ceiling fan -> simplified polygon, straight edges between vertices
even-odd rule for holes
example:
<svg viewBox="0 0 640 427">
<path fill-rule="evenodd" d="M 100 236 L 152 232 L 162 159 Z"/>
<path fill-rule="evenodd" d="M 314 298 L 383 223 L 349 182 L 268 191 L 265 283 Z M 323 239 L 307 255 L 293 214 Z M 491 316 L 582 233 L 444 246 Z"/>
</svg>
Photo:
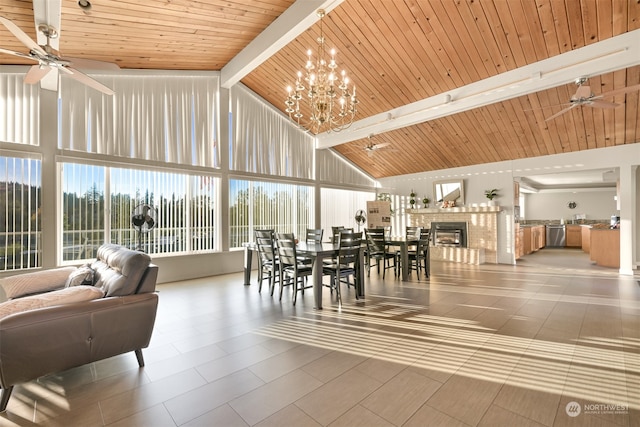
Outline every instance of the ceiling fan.
<svg viewBox="0 0 640 427">
<path fill-rule="evenodd" d="M 33 84 L 40 82 L 43 89 L 57 91 L 59 71 L 84 84 L 108 95 L 113 95 L 114 91 L 78 70 L 77 68 L 107 70 L 119 70 L 118 65 L 111 63 L 100 61 L 77 58 L 61 57 L 56 50 L 51 47 L 50 40 L 58 37 L 58 31 L 51 26 L 42 23 L 36 28 L 47 38 L 47 43 L 43 46 L 39 45 L 14 23 L 5 17 L 0 16 L 0 22 L 23 44 L 30 50 L 28 54 L 11 50 L 0 48 L 0 52 L 39 62 L 31 67 L 25 76 L 24 83 Z"/>
<path fill-rule="evenodd" d="M 627 87 L 606 92 L 596 96 L 591 90 L 590 86 L 584 84 L 589 80 L 585 77 L 581 77 L 575 80 L 577 87 L 575 94 L 571 96 L 568 104 L 561 104 L 563 105 L 569 105 L 557 113 L 545 119 L 546 122 L 552 120 L 576 107 L 585 105 L 594 108 L 612 109 L 622 105 L 617 103 L 602 100 L 602 98 L 640 90 L 640 84 Z"/>
<path fill-rule="evenodd" d="M 374 143 L 372 139 L 373 139 L 374 135 L 370 134 L 368 137 L 368 143 L 363 148 L 369 157 L 372 157 L 375 153 L 377 151 L 383 149 L 391 144 L 388 142 L 378 143 Z M 387 151 L 396 151 L 398 150 L 392 149 L 387 149 Z"/>
</svg>

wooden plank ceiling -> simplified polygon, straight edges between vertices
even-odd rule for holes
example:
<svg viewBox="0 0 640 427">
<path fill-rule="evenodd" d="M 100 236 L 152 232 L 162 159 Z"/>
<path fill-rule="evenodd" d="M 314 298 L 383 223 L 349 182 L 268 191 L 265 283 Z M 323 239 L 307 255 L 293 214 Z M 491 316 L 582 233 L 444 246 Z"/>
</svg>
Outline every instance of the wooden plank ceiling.
<svg viewBox="0 0 640 427">
<path fill-rule="evenodd" d="M 357 87 L 360 102 L 358 119 L 369 117 L 640 28 L 640 1 L 632 0 L 345 0 L 324 18 L 323 25 L 328 47 L 336 47 L 340 67 L 346 69 Z M 622 105 L 615 109 L 579 107 L 549 122 L 544 119 L 563 108 L 577 88 L 572 83 L 336 146 L 336 150 L 375 178 L 640 142 L 640 98 L 638 90 L 606 99 Z M 62 0 L 62 24 L 59 50 L 66 56 L 116 62 L 122 69 L 219 70 L 292 4 L 294 0 L 122 0 L 92 0 L 92 10 L 87 14 L 79 8 L 76 0 Z M 315 48 L 320 24 L 314 25 L 242 79 L 243 83 L 284 112 L 285 87 L 293 82 L 297 71 L 304 65 L 306 49 Z M 598 76 L 587 75 L 594 94 L 640 84 L 640 65 Z M 35 39 L 31 1 L 0 0 L 0 15 L 9 18 Z M 25 48 L 2 27 L 0 31 L 0 47 L 25 52 Z M 18 57 L 0 54 L 0 64 L 27 64 Z M 370 144 L 389 143 L 372 154 L 363 148 Z"/>
</svg>

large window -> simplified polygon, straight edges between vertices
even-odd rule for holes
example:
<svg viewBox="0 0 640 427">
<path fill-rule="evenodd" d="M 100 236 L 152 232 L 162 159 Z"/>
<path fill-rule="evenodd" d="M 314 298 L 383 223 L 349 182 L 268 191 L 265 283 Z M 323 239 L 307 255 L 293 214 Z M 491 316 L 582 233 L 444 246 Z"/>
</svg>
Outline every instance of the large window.
<svg viewBox="0 0 640 427">
<path fill-rule="evenodd" d="M 36 159 L 9 157 L 0 157 L 0 219 L 0 270 L 14 270 L 37 267 L 41 266 L 41 219 L 40 215 L 41 201 L 41 161 Z"/>
<path fill-rule="evenodd" d="M 242 248 L 242 243 L 253 240 L 254 229 L 273 229 L 277 232 L 292 232 L 297 236 L 305 236 L 307 230 L 314 222 L 314 188 L 310 186 L 273 182 L 265 182 L 231 179 L 230 184 L 229 206 L 230 234 L 230 248 Z"/>
<path fill-rule="evenodd" d="M 115 243 L 154 254 L 218 250 L 217 215 L 219 179 L 208 176 L 197 176 L 168 172 L 67 163 L 62 166 L 63 210 L 63 261 L 79 260 L 93 258 L 98 247 L 105 242 Z"/>
<path fill-rule="evenodd" d="M 374 191 L 358 191 L 329 188 L 321 188 L 321 226 L 324 230 L 324 236 L 331 236 L 331 227 L 336 226 L 343 226 L 347 228 L 352 228 L 356 231 L 364 231 L 366 224 L 358 224 L 355 219 L 355 215 L 357 211 L 362 210 L 366 213 L 367 207 L 367 201 L 374 201 L 376 196 Z"/>
</svg>

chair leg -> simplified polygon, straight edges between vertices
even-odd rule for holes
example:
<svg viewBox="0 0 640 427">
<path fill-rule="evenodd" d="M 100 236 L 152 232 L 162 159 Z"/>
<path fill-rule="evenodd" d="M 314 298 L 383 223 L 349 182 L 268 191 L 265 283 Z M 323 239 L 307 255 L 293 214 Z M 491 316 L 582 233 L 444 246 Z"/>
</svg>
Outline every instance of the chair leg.
<svg viewBox="0 0 640 427">
<path fill-rule="evenodd" d="M 0 396 L 0 412 L 4 412 L 5 411 L 13 389 L 13 386 L 9 386 L 11 387 L 1 389 Z"/>
</svg>

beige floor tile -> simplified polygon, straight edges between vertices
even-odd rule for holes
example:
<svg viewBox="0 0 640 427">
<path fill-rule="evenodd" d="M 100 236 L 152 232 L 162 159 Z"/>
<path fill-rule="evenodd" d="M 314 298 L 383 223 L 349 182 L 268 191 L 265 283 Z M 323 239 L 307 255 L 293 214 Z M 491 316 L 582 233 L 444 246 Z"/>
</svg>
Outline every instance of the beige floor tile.
<svg viewBox="0 0 640 427">
<path fill-rule="evenodd" d="M 374 356 L 355 366 L 355 370 L 369 376 L 382 383 L 386 382 L 403 370 L 407 368 L 406 364 L 382 360 Z"/>
<path fill-rule="evenodd" d="M 367 360 L 366 357 L 351 354 L 339 351 L 332 351 L 306 364 L 302 369 L 313 377 L 324 383 L 328 382 L 347 371 Z"/>
<path fill-rule="evenodd" d="M 199 373 L 206 381 L 211 382 L 235 372 L 246 368 L 274 356 L 274 354 L 260 345 L 257 345 L 237 352 L 199 365 L 196 369 Z"/>
<path fill-rule="evenodd" d="M 412 370 L 404 370 L 380 387 L 360 403 L 360 405 L 379 416 L 395 425 L 401 425 L 406 421 L 439 389 L 442 384 L 436 381 L 423 376 Z"/>
<path fill-rule="evenodd" d="M 207 383 L 195 370 L 189 370 L 158 381 L 145 384 L 133 390 L 122 393 L 100 401 L 100 405 L 104 419 L 107 424 L 117 421 L 128 416 L 147 409 L 177 396 L 180 396 Z"/>
<path fill-rule="evenodd" d="M 298 345 L 286 351 L 281 352 L 255 364 L 251 365 L 248 369 L 264 381 L 269 382 L 297 369 L 301 368 L 325 356 L 330 350 L 317 347 L 305 345 Z"/>
<path fill-rule="evenodd" d="M 203 347 L 184 353 L 178 353 L 177 355 L 155 362 L 147 362 L 144 371 L 152 381 L 156 381 L 183 371 L 188 370 L 228 355 L 228 353 L 221 349 L 217 345 L 213 344 L 208 346 Z"/>
<path fill-rule="evenodd" d="M 229 404 L 248 424 L 253 425 L 261 421 L 270 416 L 321 386 L 324 384 L 301 370 L 297 370 L 278 378 L 247 393 L 229 402 Z"/>
<path fill-rule="evenodd" d="M 454 375 L 444 384 L 440 388 L 428 401 L 428 405 L 436 409 L 469 425 L 476 425 L 480 420 L 498 393 L 502 385 L 494 382 L 481 380 L 458 375 Z"/>
<path fill-rule="evenodd" d="M 157 405 L 155 406 L 127 417 L 109 425 L 109 427 L 138 427 L 146 425 L 156 427 L 174 427 L 178 425 L 176 424 L 163 405 Z"/>
<path fill-rule="evenodd" d="M 523 427 L 544 427 L 546 424 L 541 424 L 503 408 L 495 405 L 492 405 L 483 416 L 477 427 L 510 427 L 514 426 Z"/>
<path fill-rule="evenodd" d="M 320 427 L 321 425 L 295 405 L 289 405 L 266 419 L 256 424 L 255 427 Z"/>
<path fill-rule="evenodd" d="M 427 426 L 440 427 L 468 427 L 469 425 L 444 413 L 437 410 L 429 405 L 425 404 L 402 426 L 405 427 L 423 427 Z"/>
<path fill-rule="evenodd" d="M 365 375 L 354 370 L 351 370 L 317 389 L 295 402 L 298 407 L 319 423 L 323 425 L 327 425 L 345 413 L 352 407 L 360 402 L 375 390 L 381 386 L 381 383 Z"/>
<path fill-rule="evenodd" d="M 357 405 L 331 423 L 328 427 L 393 427 L 395 425 L 363 407 L 359 405 Z"/>
<path fill-rule="evenodd" d="M 199 417 L 208 412 L 218 407 L 263 385 L 263 382 L 248 370 L 242 370 L 229 375 L 212 382 L 190 390 L 170 399 L 165 399 L 164 402 L 169 412 L 178 425 L 180 425 Z"/>
<path fill-rule="evenodd" d="M 182 425 L 181 427 L 211 427 L 215 426 L 232 427 L 250 427 L 227 403 L 198 417 L 193 420 Z"/>
<path fill-rule="evenodd" d="M 553 393 L 510 385 L 504 385 L 494 400 L 494 405 L 509 411 L 506 415 L 517 414 L 522 417 L 546 426 L 552 426 L 556 415 L 556 411 L 561 395 L 557 393 Z M 493 418 L 489 418 L 485 421 L 488 421 Z"/>
</svg>

